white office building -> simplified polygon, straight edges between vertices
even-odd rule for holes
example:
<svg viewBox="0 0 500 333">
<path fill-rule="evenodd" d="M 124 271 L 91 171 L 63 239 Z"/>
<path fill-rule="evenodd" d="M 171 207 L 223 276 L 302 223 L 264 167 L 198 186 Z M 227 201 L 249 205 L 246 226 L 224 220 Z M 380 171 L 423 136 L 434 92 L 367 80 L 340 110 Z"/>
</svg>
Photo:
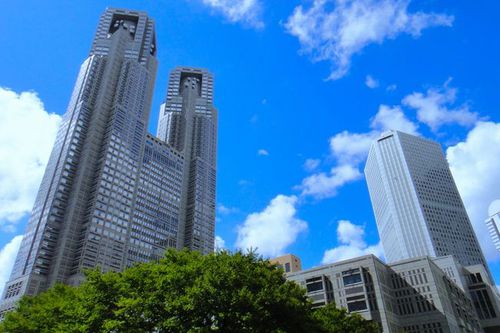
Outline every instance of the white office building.
<svg viewBox="0 0 500 333">
<path fill-rule="evenodd" d="M 490 217 L 485 221 L 492 240 L 497 250 L 500 251 L 500 200 L 495 200 L 491 205 L 489 209 L 489 213 Z"/>
<path fill-rule="evenodd" d="M 453 255 L 462 266 L 481 264 L 489 272 L 485 259 L 440 145 L 430 140 L 396 131 L 388 131 L 376 140 L 371 147 L 365 169 L 365 173 L 372 204 L 380 237 L 386 257 L 389 263 L 421 256 L 439 257 Z"/>
</svg>

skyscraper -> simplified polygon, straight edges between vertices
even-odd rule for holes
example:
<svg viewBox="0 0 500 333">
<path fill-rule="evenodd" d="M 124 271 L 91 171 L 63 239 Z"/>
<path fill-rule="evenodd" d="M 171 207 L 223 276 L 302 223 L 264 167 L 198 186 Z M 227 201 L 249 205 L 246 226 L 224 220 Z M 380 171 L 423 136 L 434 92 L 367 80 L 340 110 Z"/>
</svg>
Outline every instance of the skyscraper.
<svg viewBox="0 0 500 333">
<path fill-rule="evenodd" d="M 489 213 L 490 216 L 485 222 L 492 240 L 497 250 L 500 251 L 500 200 L 497 200 L 490 206 Z"/>
<path fill-rule="evenodd" d="M 439 143 L 396 131 L 391 131 L 384 134 L 374 142 L 370 150 L 365 169 L 366 179 L 379 233 L 387 261 L 391 262 L 426 255 L 434 257 L 452 255 L 464 266 L 482 264 L 489 273 L 488 267 L 444 155 Z"/>
<path fill-rule="evenodd" d="M 158 138 L 146 133 L 157 66 L 155 26 L 153 21 L 143 12 L 108 8 L 101 17 L 89 56 L 82 64 L 69 104 L 58 133 L 11 276 L 4 289 L 0 306 L 0 315 L 12 308 L 22 295 L 35 295 L 58 282 L 76 285 L 84 279 L 83 269 L 99 267 L 104 271 L 120 271 L 134 263 L 158 259 L 167 248 L 190 248 L 206 253 L 213 251 L 215 211 L 215 174 L 217 119 L 212 103 L 212 78 L 208 72 L 194 69 L 174 73 L 181 73 L 176 84 L 171 79 L 166 105 L 174 107 L 179 103 L 182 122 L 173 121 L 163 127 L 167 133 L 176 133 L 181 127 L 183 136 L 179 135 L 179 140 L 166 140 L 166 135 Z"/>
<path fill-rule="evenodd" d="M 170 75 L 166 101 L 161 107 L 157 131 L 157 136 L 163 140 L 183 154 L 185 164 L 181 205 L 183 214 L 180 218 L 182 224 L 186 226 L 184 234 L 179 234 L 179 242 L 183 242 L 187 247 L 205 253 L 213 252 L 214 246 L 216 171 L 217 121 L 217 112 L 213 105 L 213 79 L 209 71 L 185 67 L 178 67 Z"/>
</svg>

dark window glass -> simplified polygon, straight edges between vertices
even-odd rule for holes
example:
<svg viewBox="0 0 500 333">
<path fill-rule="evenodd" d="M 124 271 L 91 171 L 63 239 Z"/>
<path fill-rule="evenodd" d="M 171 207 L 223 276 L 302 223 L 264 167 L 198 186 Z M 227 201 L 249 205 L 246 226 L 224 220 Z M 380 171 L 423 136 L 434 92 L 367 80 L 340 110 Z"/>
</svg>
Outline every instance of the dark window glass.
<svg viewBox="0 0 500 333">
<path fill-rule="evenodd" d="M 343 278 L 344 286 L 345 286 L 361 282 L 361 274 L 352 274 L 354 275 L 344 276 Z"/>
<path fill-rule="evenodd" d="M 347 304 L 349 312 L 365 310 L 367 309 L 367 307 L 366 303 L 363 299 L 362 301 L 358 301 L 349 303 Z"/>
<path fill-rule="evenodd" d="M 290 272 L 291 271 L 290 267 L 290 263 L 285 263 L 285 272 Z"/>
<path fill-rule="evenodd" d="M 319 282 L 315 282 L 310 284 L 307 284 L 307 292 L 312 292 L 316 291 L 323 290 L 323 284 L 320 280 Z"/>
</svg>

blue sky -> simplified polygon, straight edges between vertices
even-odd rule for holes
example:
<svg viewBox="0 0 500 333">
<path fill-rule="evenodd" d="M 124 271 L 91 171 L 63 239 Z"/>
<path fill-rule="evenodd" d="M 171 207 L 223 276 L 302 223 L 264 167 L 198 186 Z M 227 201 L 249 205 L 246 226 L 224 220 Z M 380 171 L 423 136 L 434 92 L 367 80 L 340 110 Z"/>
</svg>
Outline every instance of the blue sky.
<svg viewBox="0 0 500 333">
<path fill-rule="evenodd" d="M 304 268 L 365 253 L 382 254 L 367 188 L 362 173 L 368 145 L 381 131 L 391 128 L 400 129 L 439 141 L 443 146 L 472 221 L 496 279 L 500 282 L 500 254 L 494 250 L 484 225 L 491 203 L 500 198 L 500 111 L 500 66 L 500 47 L 497 42 L 500 6 L 496 1 L 475 2 L 467 1 L 342 1 L 188 0 L 164 1 L 22 1 L 4 1 L 0 6 L 0 157 L 0 283 L 6 278 L 33 202 L 61 114 L 65 111 L 80 64 L 87 56 L 99 16 L 106 6 L 133 8 L 147 11 L 156 21 L 159 66 L 149 129 L 155 134 L 159 107 L 164 98 L 169 70 L 178 65 L 206 67 L 215 75 L 215 104 L 219 111 L 218 173 L 217 190 L 218 213 L 216 233 L 229 249 L 255 247 L 266 256 L 291 252 L 301 256 Z"/>
</svg>

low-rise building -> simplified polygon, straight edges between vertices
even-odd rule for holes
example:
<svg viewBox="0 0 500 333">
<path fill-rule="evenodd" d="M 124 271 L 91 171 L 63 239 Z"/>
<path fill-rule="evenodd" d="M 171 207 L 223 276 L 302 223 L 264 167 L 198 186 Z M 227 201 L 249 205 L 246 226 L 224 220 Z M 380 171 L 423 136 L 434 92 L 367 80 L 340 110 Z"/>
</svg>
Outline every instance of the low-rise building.
<svg viewBox="0 0 500 333">
<path fill-rule="evenodd" d="M 424 332 L 432 333 L 445 332 L 499 332 L 496 298 L 490 286 L 485 283 L 488 274 L 480 264 L 482 270 L 461 266 L 452 255 L 440 258 L 420 257 L 395 262 L 388 265 L 372 255 L 364 256 L 293 273 L 287 274 L 288 279 L 294 281 L 305 288 L 314 305 L 318 307 L 332 302 L 352 313 L 358 313 L 366 319 L 379 322 L 385 332 L 407 332 L 411 333 Z M 482 314 L 476 309 L 487 309 Z M 482 290 L 478 295 L 475 290 Z M 476 283 L 472 283 L 474 275 Z"/>
<path fill-rule="evenodd" d="M 287 254 L 282 256 L 274 258 L 269 260 L 271 263 L 276 265 L 281 268 L 286 272 L 284 273 L 291 273 L 301 271 L 302 267 L 301 266 L 301 262 L 300 258 L 292 254 Z"/>
</svg>

